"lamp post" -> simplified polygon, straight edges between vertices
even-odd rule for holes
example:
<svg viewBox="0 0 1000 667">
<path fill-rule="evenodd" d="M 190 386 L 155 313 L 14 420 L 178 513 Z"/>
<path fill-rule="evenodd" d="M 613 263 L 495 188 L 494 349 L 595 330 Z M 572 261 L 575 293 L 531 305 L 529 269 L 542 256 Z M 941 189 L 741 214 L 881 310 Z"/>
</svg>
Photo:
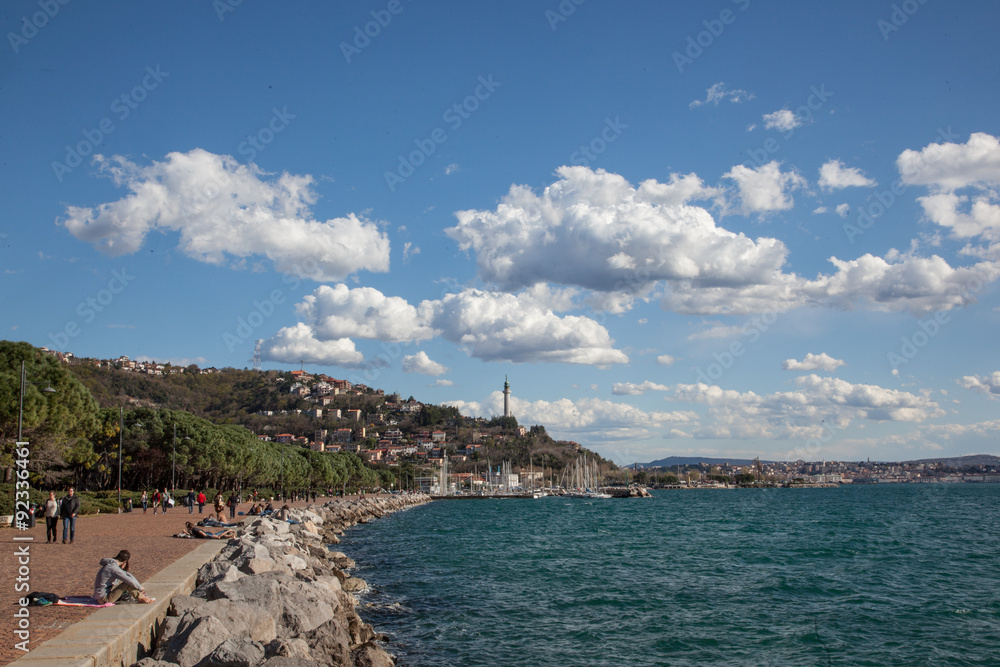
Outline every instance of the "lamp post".
<svg viewBox="0 0 1000 667">
<path fill-rule="evenodd" d="M 22 359 L 21 366 L 19 402 L 18 431 L 17 442 L 22 441 L 23 407 L 24 396 L 27 384 L 44 384 L 41 382 L 28 382 L 26 375 L 26 370 L 25 361 Z M 56 393 L 56 390 L 50 386 L 46 386 L 42 391 L 46 393 Z"/>
<path fill-rule="evenodd" d="M 122 468 L 123 436 L 124 419 L 123 416 L 123 406 L 120 406 L 119 439 L 118 466 L 118 482 L 117 486 L 118 498 L 118 504 L 119 514 L 122 510 L 121 498 L 122 482 Z M 135 424 L 141 426 L 141 422 L 132 422 Z"/>
<path fill-rule="evenodd" d="M 173 429 L 172 458 L 172 469 L 171 492 L 172 494 L 176 492 L 176 455 L 177 433 L 177 424 L 174 422 Z M 188 435 L 183 438 L 186 442 L 192 440 Z"/>
</svg>

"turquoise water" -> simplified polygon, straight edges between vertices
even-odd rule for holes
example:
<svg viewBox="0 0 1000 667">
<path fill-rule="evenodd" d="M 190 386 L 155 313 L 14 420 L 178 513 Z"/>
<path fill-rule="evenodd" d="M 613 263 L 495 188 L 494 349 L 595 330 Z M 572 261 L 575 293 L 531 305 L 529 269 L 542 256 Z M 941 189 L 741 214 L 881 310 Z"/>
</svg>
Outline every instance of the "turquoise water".
<svg viewBox="0 0 1000 667">
<path fill-rule="evenodd" d="M 341 547 L 359 562 L 357 572 L 373 589 L 362 597 L 361 615 L 391 638 L 387 646 L 403 666 L 532 665 L 588 666 L 729 664 L 738 665 L 999 665 L 1000 653 L 1000 485 L 878 485 L 827 489 L 701 490 L 655 492 L 653 499 L 587 501 L 571 499 L 439 501 L 351 529 Z"/>
</svg>

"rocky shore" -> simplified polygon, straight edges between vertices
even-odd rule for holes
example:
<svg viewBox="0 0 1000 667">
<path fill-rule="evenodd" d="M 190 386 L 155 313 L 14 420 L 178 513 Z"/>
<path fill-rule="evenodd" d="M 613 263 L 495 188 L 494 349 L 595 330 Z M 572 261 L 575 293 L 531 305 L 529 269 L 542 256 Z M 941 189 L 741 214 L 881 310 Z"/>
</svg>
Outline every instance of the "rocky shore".
<svg viewBox="0 0 1000 667">
<path fill-rule="evenodd" d="M 301 667 L 318 665 L 369 667 L 391 667 L 395 662 L 377 642 L 381 637 L 354 612 L 357 601 L 353 594 L 366 588 L 365 582 L 348 574 L 355 562 L 343 553 L 330 550 L 327 545 L 336 544 L 346 528 L 431 500 L 425 495 L 377 496 L 291 510 L 288 522 L 268 517 L 254 517 L 214 560 L 199 569 L 196 589 L 189 595 L 174 597 L 149 656 L 135 663 L 132 667 L 206 667 L 210 665 L 233 667 Z"/>
</svg>

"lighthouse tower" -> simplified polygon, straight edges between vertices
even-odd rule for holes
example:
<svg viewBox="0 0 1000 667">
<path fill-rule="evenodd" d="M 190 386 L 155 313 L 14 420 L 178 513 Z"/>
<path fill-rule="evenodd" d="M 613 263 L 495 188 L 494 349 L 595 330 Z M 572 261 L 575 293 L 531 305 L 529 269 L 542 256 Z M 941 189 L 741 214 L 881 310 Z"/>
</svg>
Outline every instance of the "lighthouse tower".
<svg viewBox="0 0 1000 667">
<path fill-rule="evenodd" d="M 505 380 L 503 392 L 504 396 L 504 417 L 509 417 L 511 416 L 509 400 L 510 398 L 510 386 L 507 380 L 507 376 L 505 374 Z"/>
</svg>

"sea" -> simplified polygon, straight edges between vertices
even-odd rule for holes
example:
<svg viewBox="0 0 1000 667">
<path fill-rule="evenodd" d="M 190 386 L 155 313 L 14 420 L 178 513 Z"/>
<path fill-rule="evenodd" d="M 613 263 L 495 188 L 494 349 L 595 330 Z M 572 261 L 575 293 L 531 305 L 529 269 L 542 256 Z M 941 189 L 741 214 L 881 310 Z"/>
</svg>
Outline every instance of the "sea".
<svg viewBox="0 0 1000 667">
<path fill-rule="evenodd" d="M 351 528 L 339 546 L 359 563 L 355 573 L 371 586 L 360 598 L 359 614 L 389 638 L 385 646 L 403 666 L 849 665 L 1000 665 L 1000 484 L 878 484 L 805 489 L 662 490 L 645 499 L 588 500 L 553 497 L 534 499 L 440 500 Z"/>
</svg>

